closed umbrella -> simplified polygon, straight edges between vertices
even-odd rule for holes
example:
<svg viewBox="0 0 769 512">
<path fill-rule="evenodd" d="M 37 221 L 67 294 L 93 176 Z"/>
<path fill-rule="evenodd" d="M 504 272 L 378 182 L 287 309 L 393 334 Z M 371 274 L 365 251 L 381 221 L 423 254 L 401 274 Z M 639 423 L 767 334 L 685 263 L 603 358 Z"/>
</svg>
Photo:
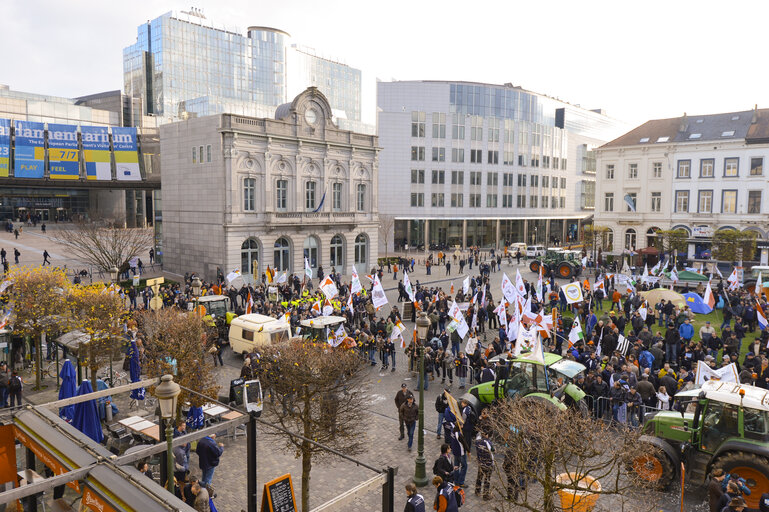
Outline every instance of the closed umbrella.
<svg viewBox="0 0 769 512">
<path fill-rule="evenodd" d="M 61 400 L 74 397 L 76 392 L 76 372 L 71 362 L 68 358 L 64 363 L 60 371 L 61 385 L 59 392 L 59 399 Z M 71 422 L 74 416 L 74 404 L 59 408 L 59 416 L 67 422 Z"/>
<path fill-rule="evenodd" d="M 103 433 L 95 400 L 88 400 L 74 405 L 74 416 L 71 424 L 77 429 L 98 443 L 103 440 Z M 77 391 L 77 396 L 85 395 L 93 392 L 90 381 L 87 380 L 82 382 Z"/>
<path fill-rule="evenodd" d="M 130 362 L 130 374 L 131 382 L 137 382 L 141 380 L 141 364 L 139 358 L 139 352 L 135 341 L 132 340 L 129 352 Z M 137 400 L 145 400 L 145 387 L 140 387 L 142 388 L 133 389 L 130 394 L 130 398 Z"/>
</svg>

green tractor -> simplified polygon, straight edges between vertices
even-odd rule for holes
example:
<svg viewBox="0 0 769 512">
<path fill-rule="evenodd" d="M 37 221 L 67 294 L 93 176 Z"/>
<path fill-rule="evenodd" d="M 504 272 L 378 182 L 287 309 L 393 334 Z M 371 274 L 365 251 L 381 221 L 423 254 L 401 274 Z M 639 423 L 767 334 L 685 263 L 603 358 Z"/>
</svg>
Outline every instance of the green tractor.
<svg viewBox="0 0 769 512">
<path fill-rule="evenodd" d="M 721 468 L 727 473 L 735 474 L 744 479 L 751 495 L 743 495 L 749 507 L 757 508 L 761 495 L 769 491 L 769 391 L 754 386 L 711 380 L 705 382 L 700 388 L 678 393 L 675 397 L 682 411 L 661 411 L 646 414 L 641 441 L 650 447 L 643 455 L 628 462 L 629 469 L 650 488 L 665 489 L 676 478 L 683 464 L 686 479 L 693 484 L 705 483 L 707 475 L 715 468 Z"/>
<path fill-rule="evenodd" d="M 566 359 L 559 355 L 551 353 L 544 353 L 545 364 L 526 357 L 526 353 L 518 357 L 510 357 L 506 355 L 496 356 L 488 361 L 495 362 L 499 360 L 506 361 L 508 370 L 508 379 L 500 379 L 498 375 L 495 380 L 479 384 L 469 389 L 461 398 L 468 401 L 478 415 L 484 407 L 497 400 L 509 397 L 523 397 L 539 401 L 558 410 L 565 410 L 569 407 L 575 407 L 585 414 L 589 411 L 584 399 L 585 393 L 572 382 L 587 369 L 582 364 Z"/>
<path fill-rule="evenodd" d="M 557 249 L 548 249 L 542 259 L 531 261 L 529 267 L 532 272 L 538 273 L 541 265 L 544 272 L 551 270 L 559 277 L 567 279 L 578 276 L 582 272 L 581 257 L 580 251 Z"/>
</svg>

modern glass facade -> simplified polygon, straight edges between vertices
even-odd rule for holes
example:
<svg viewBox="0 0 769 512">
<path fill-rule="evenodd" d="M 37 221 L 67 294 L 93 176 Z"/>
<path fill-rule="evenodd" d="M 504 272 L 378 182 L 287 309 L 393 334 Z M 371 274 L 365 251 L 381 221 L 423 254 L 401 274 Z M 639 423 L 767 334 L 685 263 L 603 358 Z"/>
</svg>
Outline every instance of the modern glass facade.
<svg viewBox="0 0 769 512">
<path fill-rule="evenodd" d="M 144 97 L 146 113 L 156 115 L 167 121 L 179 120 L 191 115 L 203 116 L 221 113 L 233 113 L 252 116 L 272 116 L 275 108 L 290 98 L 288 61 L 290 54 L 298 67 L 292 73 L 291 90 L 302 90 L 314 84 L 327 96 L 333 109 L 343 112 L 347 119 L 360 120 L 361 75 L 359 70 L 296 49 L 289 45 L 290 35 L 280 30 L 267 27 L 249 27 L 247 35 L 212 26 L 197 14 L 169 12 L 139 27 L 136 43 L 123 49 L 125 93 Z"/>
</svg>

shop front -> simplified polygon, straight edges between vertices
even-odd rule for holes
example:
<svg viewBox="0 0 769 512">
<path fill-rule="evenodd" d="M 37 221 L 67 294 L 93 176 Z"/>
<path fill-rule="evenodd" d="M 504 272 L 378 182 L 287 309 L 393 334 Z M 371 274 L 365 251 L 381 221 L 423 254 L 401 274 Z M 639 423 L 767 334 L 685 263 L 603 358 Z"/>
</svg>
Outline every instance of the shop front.
<svg viewBox="0 0 769 512">
<path fill-rule="evenodd" d="M 86 216 L 89 209 L 90 200 L 89 191 L 84 189 L 17 188 L 3 187 L 0 191 L 0 219 L 5 220 L 9 219 L 18 222 L 23 222 L 29 219 L 35 219 L 40 222 L 49 222 L 66 221 L 79 216 Z"/>
</svg>

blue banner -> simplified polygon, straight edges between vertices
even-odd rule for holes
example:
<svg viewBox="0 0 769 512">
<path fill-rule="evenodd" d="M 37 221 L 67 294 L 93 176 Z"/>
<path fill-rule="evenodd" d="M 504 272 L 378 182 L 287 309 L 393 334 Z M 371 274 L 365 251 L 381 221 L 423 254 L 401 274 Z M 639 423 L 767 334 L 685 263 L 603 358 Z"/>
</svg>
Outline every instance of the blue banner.
<svg viewBox="0 0 769 512">
<path fill-rule="evenodd" d="M 141 176 L 139 168 L 137 143 L 136 145 L 137 132 L 135 127 L 112 127 L 113 142 L 113 146 L 116 168 L 116 176 L 117 180 L 141 180 Z"/>
<path fill-rule="evenodd" d="M 52 179 L 78 179 L 80 174 L 77 130 L 77 126 L 73 125 L 54 124 L 48 123 L 48 137 L 49 177 Z"/>
<path fill-rule="evenodd" d="M 0 119 L 0 178 L 9 176 L 10 135 L 10 120 L 6 119 Z"/>
<path fill-rule="evenodd" d="M 86 178 L 89 180 L 112 180 L 111 159 L 111 155 L 109 139 L 109 131 L 107 127 L 91 126 L 82 126 L 81 133 L 83 152 L 86 171 Z"/>
<path fill-rule="evenodd" d="M 15 143 L 14 176 L 21 178 L 43 178 L 44 174 L 44 161 L 45 157 L 44 136 L 44 123 L 35 122 L 15 121 Z"/>
</svg>

